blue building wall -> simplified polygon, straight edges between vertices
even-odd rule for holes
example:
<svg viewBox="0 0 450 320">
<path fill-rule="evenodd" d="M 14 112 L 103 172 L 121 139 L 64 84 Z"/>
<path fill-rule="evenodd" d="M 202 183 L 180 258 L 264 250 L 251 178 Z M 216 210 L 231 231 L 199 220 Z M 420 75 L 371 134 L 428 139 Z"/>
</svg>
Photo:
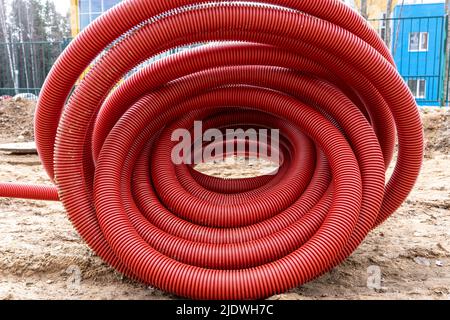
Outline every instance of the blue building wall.
<svg viewBox="0 0 450 320">
<path fill-rule="evenodd" d="M 444 44 L 445 46 L 446 32 L 445 7 L 444 3 L 435 3 L 433 4 L 416 4 L 400 6 L 396 6 L 393 13 L 393 18 L 391 21 L 392 29 L 392 50 L 397 67 L 400 73 L 408 84 L 408 80 L 426 80 L 424 97 L 416 97 L 417 103 L 421 106 L 439 106 L 443 95 L 445 56 Z M 428 33 L 428 50 L 410 51 L 410 33 L 417 33 Z"/>
</svg>

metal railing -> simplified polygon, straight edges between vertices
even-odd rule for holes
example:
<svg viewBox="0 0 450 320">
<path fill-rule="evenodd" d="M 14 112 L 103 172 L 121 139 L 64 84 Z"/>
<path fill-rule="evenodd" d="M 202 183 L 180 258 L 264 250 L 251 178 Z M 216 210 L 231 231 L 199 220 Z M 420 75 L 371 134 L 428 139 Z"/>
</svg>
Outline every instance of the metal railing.
<svg viewBox="0 0 450 320">
<path fill-rule="evenodd" d="M 10 96 L 14 96 L 18 94 L 30 94 L 38 96 L 45 79 L 54 63 L 59 56 L 70 41 L 70 39 L 63 39 L 65 40 L 51 42 L 43 41 L 21 42 L 16 42 L 10 43 L 0 42 L 0 96 L 6 95 Z"/>
</svg>

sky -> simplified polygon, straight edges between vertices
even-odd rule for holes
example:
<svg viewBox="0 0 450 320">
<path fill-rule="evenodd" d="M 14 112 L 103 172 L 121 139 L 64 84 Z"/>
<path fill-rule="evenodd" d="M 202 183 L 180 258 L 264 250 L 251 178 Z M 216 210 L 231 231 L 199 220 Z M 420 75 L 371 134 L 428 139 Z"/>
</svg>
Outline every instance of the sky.
<svg viewBox="0 0 450 320">
<path fill-rule="evenodd" d="M 55 4 L 57 11 L 64 15 L 67 13 L 70 8 L 70 0 L 53 0 L 53 1 Z"/>
</svg>

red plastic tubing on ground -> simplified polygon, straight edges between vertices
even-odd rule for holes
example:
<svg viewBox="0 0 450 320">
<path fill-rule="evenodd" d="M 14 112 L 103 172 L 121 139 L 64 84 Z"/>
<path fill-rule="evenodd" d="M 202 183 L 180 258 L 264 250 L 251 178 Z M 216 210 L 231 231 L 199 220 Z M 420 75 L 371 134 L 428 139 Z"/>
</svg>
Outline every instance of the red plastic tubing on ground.
<svg viewBox="0 0 450 320">
<path fill-rule="evenodd" d="M 227 4 L 210 1 L 173 0 L 167 1 L 127 0 L 100 17 L 75 39 L 56 62 L 42 90 L 36 116 L 36 135 L 38 150 L 44 166 L 57 187 L 0 184 L 0 196 L 62 201 L 75 227 L 93 250 L 113 267 L 131 277 L 177 295 L 198 299 L 257 299 L 280 293 L 318 277 L 343 261 L 355 250 L 371 230 L 387 219 L 405 200 L 417 179 L 422 162 L 423 142 L 422 125 L 414 99 L 400 76 L 384 43 L 358 14 L 338 0 L 261 0 Z M 193 122 L 203 120 L 205 128 L 278 128 L 281 135 L 280 152 L 283 160 L 276 175 L 245 179 L 227 180 L 205 176 L 189 165 L 174 165 L 170 158 L 174 143 L 170 139 L 173 130 L 179 128 L 192 130 Z M 124 75 L 147 59 L 173 48 L 198 43 L 211 43 L 153 62 L 122 82 Z M 399 143 L 398 158 L 393 175 L 385 183 L 385 172 L 393 157 L 396 137 Z M 94 66 L 73 91 L 79 77 L 95 59 Z"/>
</svg>

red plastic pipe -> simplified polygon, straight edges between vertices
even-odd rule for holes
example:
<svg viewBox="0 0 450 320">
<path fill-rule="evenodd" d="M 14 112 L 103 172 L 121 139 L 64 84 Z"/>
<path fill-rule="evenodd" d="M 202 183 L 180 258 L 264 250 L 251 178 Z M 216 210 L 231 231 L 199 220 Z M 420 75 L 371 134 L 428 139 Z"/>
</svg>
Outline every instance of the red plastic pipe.
<svg viewBox="0 0 450 320">
<path fill-rule="evenodd" d="M 48 76 L 39 101 L 36 116 L 36 140 L 43 164 L 56 188 L 0 184 L 0 196 L 62 201 L 76 229 L 97 254 L 118 270 L 133 278 L 180 296 L 201 299 L 257 299 L 280 293 L 318 277 L 343 261 L 357 248 L 371 230 L 387 219 L 404 201 L 415 184 L 422 163 L 423 139 L 421 122 L 415 101 L 399 74 L 384 43 L 358 14 L 338 0 L 286 0 L 256 1 L 279 6 L 275 7 L 239 3 L 226 5 L 210 1 L 161 1 L 127 0 L 108 11 L 82 32 L 62 54 Z M 199 173 L 190 165 L 174 165 L 170 157 L 175 143 L 170 140 L 173 130 L 183 128 L 192 132 L 193 122 L 202 120 L 206 128 L 280 128 L 281 140 L 280 155 L 283 160 L 276 175 L 245 179 L 227 180 L 209 177 Z M 117 85 L 126 73 L 147 59 L 172 48 L 197 43 L 216 43 L 169 56 L 149 65 Z M 399 143 L 398 161 L 390 181 L 385 184 L 385 171 L 392 159 L 396 137 Z M 96 63 L 67 100 L 78 78 L 104 48 L 109 48 Z"/>
</svg>

